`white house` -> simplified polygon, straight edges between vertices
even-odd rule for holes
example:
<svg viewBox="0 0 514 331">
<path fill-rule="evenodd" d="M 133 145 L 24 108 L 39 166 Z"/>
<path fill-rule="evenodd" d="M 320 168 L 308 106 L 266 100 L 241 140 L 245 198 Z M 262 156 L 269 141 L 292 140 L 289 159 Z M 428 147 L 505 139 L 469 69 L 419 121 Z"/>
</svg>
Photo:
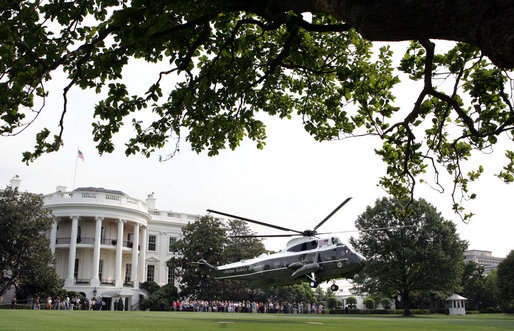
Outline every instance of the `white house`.
<svg viewBox="0 0 514 331">
<path fill-rule="evenodd" d="M 156 209 L 156 199 L 151 195 L 144 201 L 129 196 L 121 191 L 90 187 L 79 188 L 67 192 L 66 187 L 58 186 L 55 192 L 44 196 L 44 205 L 52 211 L 54 221 L 49 237 L 51 249 L 55 256 L 56 273 L 64 280 L 64 289 L 82 293 L 89 298 L 102 298 L 112 308 L 115 301 L 124 298 L 126 310 L 135 308 L 145 292 L 139 288 L 139 284 L 148 281 L 154 281 L 161 286 L 175 281 L 172 271 L 165 264 L 173 254 L 170 245 L 182 236 L 182 227 L 193 221 L 197 220 L 199 216 Z M 17 178 L 11 181 L 11 186 L 18 187 L 21 181 Z"/>
</svg>

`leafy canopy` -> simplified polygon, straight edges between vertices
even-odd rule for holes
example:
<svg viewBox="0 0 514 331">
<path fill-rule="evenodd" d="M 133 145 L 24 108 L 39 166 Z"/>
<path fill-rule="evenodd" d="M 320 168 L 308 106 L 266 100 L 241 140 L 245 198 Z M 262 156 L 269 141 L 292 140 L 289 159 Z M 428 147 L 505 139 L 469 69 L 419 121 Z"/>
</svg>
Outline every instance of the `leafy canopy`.
<svg viewBox="0 0 514 331">
<path fill-rule="evenodd" d="M 388 166 L 380 183 L 390 193 L 398 197 L 412 194 L 417 181 L 426 173 L 439 175 L 442 166 L 452 177 L 458 193 L 452 193 L 455 211 L 462 212 L 461 198 L 475 198 L 467 186 L 484 172 L 482 166 L 465 167 L 460 163 L 469 159 L 473 150 L 489 151 L 499 138 L 513 132 L 514 116 L 511 73 L 514 62 L 510 39 L 511 16 L 500 14 L 511 12 L 513 7 L 496 0 L 476 5 L 445 2 L 436 9 L 418 10 L 428 4 L 423 1 L 367 2 L 293 1 L 111 1 L 82 0 L 78 1 L 11 1 L 0 3 L 0 135 L 17 135 L 44 110 L 44 101 L 50 92 L 45 87 L 55 74 L 62 71 L 68 76 L 63 89 L 63 107 L 58 133 L 45 128 L 37 135 L 34 149 L 23 154 L 23 161 L 30 162 L 44 153 L 58 150 L 62 143 L 68 91 L 73 87 L 94 90 L 102 95 L 94 110 L 93 135 L 100 153 L 114 151 L 113 138 L 130 119 L 134 134 L 125 144 L 126 155 L 141 153 L 148 156 L 175 139 L 185 137 L 194 151 L 215 155 L 225 148 L 235 149 L 245 138 L 252 139 L 261 150 L 267 136 L 260 112 L 282 118 L 301 117 L 305 130 L 320 141 L 367 135 L 379 136 L 384 145 L 377 152 Z M 137 61 L 160 64 L 163 68 L 142 94 L 131 93 L 124 78 L 124 70 Z M 393 89 L 401 78 L 424 86 L 407 109 L 396 106 Z M 389 46 L 375 47 L 369 40 L 412 40 L 398 67 L 393 66 L 393 54 Z M 514 152 L 508 149 L 506 165 L 498 176 L 508 183 L 514 181 Z M 429 38 L 453 40 L 458 42 L 448 50 L 438 53 Z M 145 120 L 138 112 L 146 110 L 154 115 Z"/>
<path fill-rule="evenodd" d="M 8 187 L 0 193 L 0 269 L 1 273 L 0 280 L 0 299 L 12 285 L 23 288 L 25 292 L 30 291 L 32 295 L 39 293 L 53 293 L 60 288 L 60 280 L 53 266 L 53 257 L 46 234 L 50 229 L 52 222 L 49 211 L 43 208 L 43 200 L 41 196 L 28 193 L 21 193 L 16 189 Z"/>
<path fill-rule="evenodd" d="M 408 200 L 402 200 L 382 198 L 377 200 L 374 207 L 367 207 L 366 211 L 357 218 L 356 226 L 360 233 L 359 239 L 351 238 L 350 242 L 367 260 L 364 270 L 360 276 L 361 290 L 368 293 L 381 293 L 388 297 L 401 295 L 404 306 L 404 315 L 410 315 L 410 297 L 413 293 L 450 292 L 459 284 L 464 251 L 467 247 L 467 242 L 460 240 L 453 223 L 442 218 L 433 206 L 423 200 L 414 200 L 411 205 L 411 213 L 404 213 Z"/>
<path fill-rule="evenodd" d="M 246 283 L 241 281 L 220 280 L 216 281 L 207 274 L 192 266 L 187 263 L 204 259 L 213 265 L 220 265 L 254 257 L 266 252 L 260 239 L 252 238 L 231 238 L 230 236 L 252 235 L 252 234 L 245 222 L 238 220 L 231 220 L 225 225 L 221 220 L 208 216 L 204 216 L 197 221 L 189 224 L 183 228 L 183 237 L 173 245 L 173 251 L 178 253 L 168 261 L 168 266 L 174 269 L 175 274 L 180 281 L 180 296 L 206 300 L 253 300 L 259 293 L 249 291 Z"/>
</svg>

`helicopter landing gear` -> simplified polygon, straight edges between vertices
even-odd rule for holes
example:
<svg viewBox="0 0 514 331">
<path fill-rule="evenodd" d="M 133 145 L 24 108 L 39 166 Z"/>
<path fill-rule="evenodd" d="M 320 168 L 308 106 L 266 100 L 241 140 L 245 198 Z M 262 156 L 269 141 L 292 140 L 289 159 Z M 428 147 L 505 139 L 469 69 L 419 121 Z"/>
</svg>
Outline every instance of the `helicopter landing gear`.
<svg viewBox="0 0 514 331">
<path fill-rule="evenodd" d="M 319 284 L 316 280 L 314 272 L 311 272 L 311 274 L 306 276 L 310 279 L 310 284 L 311 288 L 317 288 L 317 287 Z"/>
<path fill-rule="evenodd" d="M 330 287 L 333 292 L 335 292 L 339 290 L 339 289 L 338 285 L 334 284 L 332 284 L 331 287 Z"/>
</svg>

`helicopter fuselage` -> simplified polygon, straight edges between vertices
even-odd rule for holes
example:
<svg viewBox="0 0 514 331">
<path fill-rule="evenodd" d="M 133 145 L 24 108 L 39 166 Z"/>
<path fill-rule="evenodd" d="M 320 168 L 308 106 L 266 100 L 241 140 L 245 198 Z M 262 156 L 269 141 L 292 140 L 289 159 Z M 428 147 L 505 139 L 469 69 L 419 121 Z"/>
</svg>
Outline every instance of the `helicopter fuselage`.
<svg viewBox="0 0 514 331">
<path fill-rule="evenodd" d="M 209 265 L 207 272 L 215 279 L 219 280 L 223 279 L 242 280 L 248 281 L 251 287 L 267 287 L 277 285 L 290 285 L 305 282 L 310 282 L 311 286 L 315 287 L 321 282 L 341 278 L 351 278 L 363 268 L 364 259 L 336 237 L 323 238 L 305 237 L 291 240 L 285 249 L 280 252 L 271 254 L 263 254 L 258 257 L 216 267 Z"/>
</svg>

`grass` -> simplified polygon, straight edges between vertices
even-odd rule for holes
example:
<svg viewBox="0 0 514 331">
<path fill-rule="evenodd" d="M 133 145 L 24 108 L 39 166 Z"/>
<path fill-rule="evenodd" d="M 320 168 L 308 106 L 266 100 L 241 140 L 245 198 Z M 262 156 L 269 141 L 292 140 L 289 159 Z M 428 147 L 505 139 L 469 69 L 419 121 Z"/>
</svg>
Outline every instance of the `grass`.
<svg viewBox="0 0 514 331">
<path fill-rule="evenodd" d="M 514 314 L 481 314 L 462 316 L 428 315 L 409 317 L 403 317 L 396 315 L 298 315 L 215 313 L 161 312 L 61 311 L 0 310 L 0 330 L 75 330 L 80 329 L 95 330 L 162 330 L 166 329 L 183 330 L 204 330 L 221 329 L 244 330 L 343 330 L 468 330 L 514 330 Z"/>
</svg>

